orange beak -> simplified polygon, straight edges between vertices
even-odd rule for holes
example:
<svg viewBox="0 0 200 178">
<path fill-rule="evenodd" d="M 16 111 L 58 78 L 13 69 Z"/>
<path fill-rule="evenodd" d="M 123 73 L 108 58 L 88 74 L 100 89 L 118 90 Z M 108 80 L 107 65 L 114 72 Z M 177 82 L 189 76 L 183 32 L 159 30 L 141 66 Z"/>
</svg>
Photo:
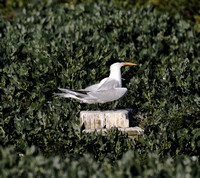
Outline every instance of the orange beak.
<svg viewBox="0 0 200 178">
<path fill-rule="evenodd" d="M 123 65 L 136 65 L 138 64 L 128 62 L 124 62 Z"/>
</svg>

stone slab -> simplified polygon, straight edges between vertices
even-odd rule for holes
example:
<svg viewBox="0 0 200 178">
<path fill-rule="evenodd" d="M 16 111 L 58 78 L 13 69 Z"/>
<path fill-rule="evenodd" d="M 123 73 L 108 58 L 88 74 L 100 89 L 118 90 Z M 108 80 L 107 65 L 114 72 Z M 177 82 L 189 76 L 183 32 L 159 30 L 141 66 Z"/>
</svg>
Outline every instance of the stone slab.
<svg viewBox="0 0 200 178">
<path fill-rule="evenodd" d="M 106 128 L 108 129 L 112 127 L 123 128 L 125 128 L 130 127 L 130 123 L 132 122 L 129 117 L 129 113 L 132 112 L 132 109 L 125 109 L 121 110 L 117 110 L 99 111 L 81 111 L 80 114 L 80 122 L 81 126 L 84 124 L 85 129 L 101 129 Z"/>
<path fill-rule="evenodd" d="M 119 128 L 117 129 L 123 132 L 126 132 L 127 133 L 129 137 L 139 136 L 143 134 L 144 132 L 144 130 L 139 127 L 130 127 L 126 128 Z M 83 132 L 88 133 L 93 133 L 94 131 L 101 132 L 102 132 L 102 135 L 106 135 L 106 134 L 108 130 L 109 129 L 86 129 L 84 130 L 83 131 Z"/>
</svg>

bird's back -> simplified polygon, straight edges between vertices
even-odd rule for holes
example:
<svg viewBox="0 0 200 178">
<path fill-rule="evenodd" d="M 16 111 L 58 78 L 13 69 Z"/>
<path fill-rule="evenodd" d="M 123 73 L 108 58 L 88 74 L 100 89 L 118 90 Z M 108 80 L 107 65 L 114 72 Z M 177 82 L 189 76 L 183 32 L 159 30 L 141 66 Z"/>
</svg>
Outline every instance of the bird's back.
<svg viewBox="0 0 200 178">
<path fill-rule="evenodd" d="M 104 103 L 114 101 L 120 99 L 125 96 L 127 92 L 127 88 L 111 88 L 113 89 L 105 90 L 100 90 L 93 92 L 88 93 L 89 97 L 92 98 L 97 98 L 95 99 L 94 99 L 95 103 Z"/>
</svg>

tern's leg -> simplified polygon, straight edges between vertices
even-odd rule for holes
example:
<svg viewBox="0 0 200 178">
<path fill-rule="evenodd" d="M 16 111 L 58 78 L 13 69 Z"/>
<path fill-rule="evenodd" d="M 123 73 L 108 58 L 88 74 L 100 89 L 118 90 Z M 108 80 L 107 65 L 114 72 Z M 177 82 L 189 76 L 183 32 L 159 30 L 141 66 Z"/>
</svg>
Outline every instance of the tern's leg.
<svg viewBox="0 0 200 178">
<path fill-rule="evenodd" d="M 97 110 L 101 111 L 101 109 L 99 103 L 97 103 Z"/>
<path fill-rule="evenodd" d="M 113 107 L 113 109 L 117 109 L 116 108 L 118 104 L 118 101 L 115 101 Z"/>
</svg>

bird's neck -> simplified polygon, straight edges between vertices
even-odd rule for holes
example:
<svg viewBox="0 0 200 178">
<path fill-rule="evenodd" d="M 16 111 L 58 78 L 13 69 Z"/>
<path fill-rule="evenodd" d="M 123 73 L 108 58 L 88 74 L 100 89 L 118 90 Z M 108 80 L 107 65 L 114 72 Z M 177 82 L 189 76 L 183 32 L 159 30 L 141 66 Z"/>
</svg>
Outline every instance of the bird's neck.
<svg viewBox="0 0 200 178">
<path fill-rule="evenodd" d="M 119 69 L 117 70 L 112 70 L 111 69 L 109 78 L 111 78 L 117 80 L 119 83 L 120 88 L 122 86 L 121 75 L 121 70 Z"/>
</svg>

